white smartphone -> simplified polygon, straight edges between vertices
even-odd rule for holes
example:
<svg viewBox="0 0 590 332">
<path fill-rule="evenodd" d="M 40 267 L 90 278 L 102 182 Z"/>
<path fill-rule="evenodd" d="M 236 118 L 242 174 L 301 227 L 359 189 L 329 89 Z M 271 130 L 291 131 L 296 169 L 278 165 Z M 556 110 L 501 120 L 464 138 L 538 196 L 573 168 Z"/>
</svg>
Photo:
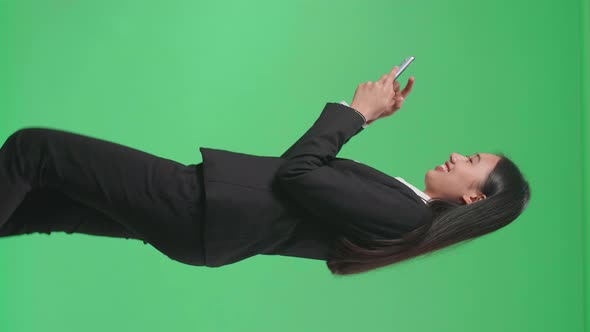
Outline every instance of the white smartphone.
<svg viewBox="0 0 590 332">
<path fill-rule="evenodd" d="M 414 56 L 411 56 L 407 58 L 401 63 L 394 79 L 395 80 L 401 75 L 408 66 L 412 63 L 415 58 Z"/>
</svg>

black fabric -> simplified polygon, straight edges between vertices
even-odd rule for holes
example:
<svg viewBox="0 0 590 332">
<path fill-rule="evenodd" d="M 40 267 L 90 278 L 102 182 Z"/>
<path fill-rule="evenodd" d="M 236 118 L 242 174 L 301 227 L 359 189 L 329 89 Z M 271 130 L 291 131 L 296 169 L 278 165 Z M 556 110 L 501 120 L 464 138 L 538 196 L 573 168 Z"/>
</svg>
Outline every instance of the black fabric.
<svg viewBox="0 0 590 332">
<path fill-rule="evenodd" d="M 365 238 L 394 238 L 423 224 L 432 217 L 429 210 L 418 195 L 397 179 L 366 165 L 336 156 L 346 142 L 361 131 L 364 120 L 352 108 L 336 103 L 327 103 L 319 118 L 281 157 L 262 156 L 203 147 L 199 148 L 203 158 L 203 163 L 186 165 L 115 143 L 65 131 L 46 128 L 24 128 L 11 135 L 0 149 L 0 237 L 37 232 L 82 233 L 142 240 L 174 260 L 188 264 L 215 267 L 228 265 L 258 254 L 290 256 L 328 261 L 334 251 L 333 241 L 342 234 Z"/>
<path fill-rule="evenodd" d="M 292 256 L 320 260 L 329 260 L 335 250 L 333 241 L 341 235 L 364 238 L 395 238 L 424 224 L 431 218 L 430 211 L 418 195 L 407 186 L 393 177 L 368 166 L 349 159 L 337 158 L 337 153 L 348 140 L 363 130 L 364 121 L 352 108 L 336 103 L 327 103 L 317 120 L 281 157 L 261 156 L 218 149 L 201 147 L 206 200 L 204 232 L 205 264 L 211 267 L 227 265 L 257 254 Z"/>
<path fill-rule="evenodd" d="M 7 139 L 0 150 L 0 237 L 26 234 L 59 232 L 87 234 L 140 240 L 151 245 L 171 259 L 187 264 L 200 266 L 204 264 L 202 237 L 204 199 L 202 164 L 185 165 L 119 144 L 57 129 L 31 127 L 18 130 Z"/>
</svg>

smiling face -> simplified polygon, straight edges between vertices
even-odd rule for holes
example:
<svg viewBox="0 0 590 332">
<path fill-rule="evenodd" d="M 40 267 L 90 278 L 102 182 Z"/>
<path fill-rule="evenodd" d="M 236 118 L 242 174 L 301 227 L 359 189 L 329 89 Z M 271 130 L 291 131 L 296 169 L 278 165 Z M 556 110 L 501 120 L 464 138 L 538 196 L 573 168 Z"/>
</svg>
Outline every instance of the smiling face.
<svg viewBox="0 0 590 332">
<path fill-rule="evenodd" d="M 497 164 L 501 158 L 495 154 L 483 153 L 478 153 L 468 156 L 452 153 L 447 163 L 450 168 L 449 172 L 433 169 L 427 172 L 425 178 L 425 188 L 424 193 L 433 198 L 445 199 L 454 201 L 464 204 L 469 204 L 487 197 L 480 191 L 477 188 L 484 183 L 486 179 Z"/>
</svg>

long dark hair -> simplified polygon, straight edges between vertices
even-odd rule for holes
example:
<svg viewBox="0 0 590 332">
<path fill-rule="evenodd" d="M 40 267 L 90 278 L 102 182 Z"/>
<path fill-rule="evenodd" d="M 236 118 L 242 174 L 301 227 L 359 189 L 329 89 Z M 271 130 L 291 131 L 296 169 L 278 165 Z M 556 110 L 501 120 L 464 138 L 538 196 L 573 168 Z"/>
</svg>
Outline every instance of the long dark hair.
<svg viewBox="0 0 590 332">
<path fill-rule="evenodd" d="M 432 220 L 397 239 L 364 239 L 341 236 L 336 243 L 336 254 L 327 261 L 327 266 L 334 275 L 347 275 L 365 272 L 396 263 L 462 242 L 471 240 L 499 229 L 507 225 L 517 218 L 526 208 L 530 200 L 530 190 L 529 185 L 517 166 L 504 153 L 495 153 L 501 158 L 479 190 L 486 195 L 485 199 L 469 204 L 461 204 L 457 202 L 443 199 L 433 199 L 428 202 L 428 207 L 432 212 Z"/>
</svg>

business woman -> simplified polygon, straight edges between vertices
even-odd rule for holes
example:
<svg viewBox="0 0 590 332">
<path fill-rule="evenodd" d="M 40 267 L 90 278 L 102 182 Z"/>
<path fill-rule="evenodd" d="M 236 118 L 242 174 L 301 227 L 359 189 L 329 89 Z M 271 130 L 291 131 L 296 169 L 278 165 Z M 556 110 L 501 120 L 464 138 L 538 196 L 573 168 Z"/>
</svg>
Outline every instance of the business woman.
<svg viewBox="0 0 590 332">
<path fill-rule="evenodd" d="M 335 156 L 345 143 L 375 121 L 392 115 L 399 110 L 413 88 L 414 78 L 410 78 L 403 91 L 394 79 L 397 67 L 376 81 L 363 83 L 357 88 L 351 105 L 329 102 L 307 132 L 279 157 L 261 156 L 218 149 L 200 147 L 203 163 L 186 165 L 119 144 L 80 134 L 51 128 L 31 127 L 19 129 L 8 137 L 0 150 L 0 237 L 37 233 L 63 232 L 135 239 L 152 246 L 173 260 L 196 266 L 222 267 L 259 254 L 288 256 L 325 261 L 331 273 L 343 275 L 370 271 L 492 232 L 512 222 L 524 211 L 530 199 L 529 185 L 515 164 L 503 154 L 479 153 L 468 156 L 453 153 L 443 165 L 426 173 L 424 192 L 399 177 L 392 177 L 360 162 Z"/>
</svg>

